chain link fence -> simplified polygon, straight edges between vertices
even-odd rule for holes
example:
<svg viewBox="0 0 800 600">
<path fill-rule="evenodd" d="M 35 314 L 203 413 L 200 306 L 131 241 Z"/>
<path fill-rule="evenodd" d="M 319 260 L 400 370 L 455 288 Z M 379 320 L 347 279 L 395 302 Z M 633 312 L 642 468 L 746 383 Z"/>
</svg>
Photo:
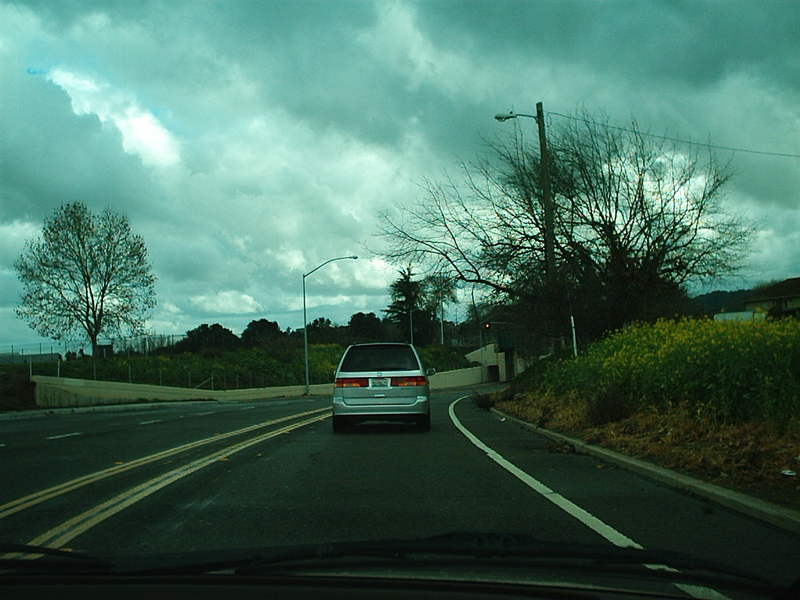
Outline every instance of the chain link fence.
<svg viewBox="0 0 800 600">
<path fill-rule="evenodd" d="M 305 384 L 305 371 L 302 341 L 285 338 L 261 347 L 228 351 L 210 348 L 197 352 L 179 352 L 175 345 L 187 336 L 150 334 L 133 337 L 120 338 L 98 345 L 96 356 L 91 355 L 90 348 L 67 342 L 20 345 L 0 344 L 0 371 L 27 372 L 27 376 L 38 375 L 68 378 L 213 390 L 228 390 L 291 386 Z M 318 344 L 309 346 L 309 376 L 311 384 L 331 383 L 339 360 L 345 348 L 338 344 Z M 438 346 L 420 350 L 426 367 L 432 367 L 441 372 L 469 366 L 460 350 Z"/>
</svg>

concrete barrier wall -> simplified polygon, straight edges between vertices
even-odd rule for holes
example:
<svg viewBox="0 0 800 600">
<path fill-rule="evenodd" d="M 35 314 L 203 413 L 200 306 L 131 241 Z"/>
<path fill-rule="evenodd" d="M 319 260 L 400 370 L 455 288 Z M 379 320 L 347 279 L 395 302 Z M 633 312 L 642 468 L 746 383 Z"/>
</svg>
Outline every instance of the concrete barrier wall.
<svg viewBox="0 0 800 600">
<path fill-rule="evenodd" d="M 429 377 L 430 388 L 433 390 L 448 388 L 465 387 L 463 386 L 476 385 L 482 383 L 482 367 L 472 367 L 463 369 L 449 371 L 437 373 Z"/>
<path fill-rule="evenodd" d="M 247 401 L 271 398 L 302 396 L 305 392 L 305 385 L 268 388 L 260 388 L 233 390 L 207 390 L 112 382 L 72 379 L 41 376 L 33 376 L 32 380 L 36 383 L 35 396 L 37 405 L 44 408 L 89 406 L 143 402 L 196 400 L 237 401 Z M 332 395 L 332 384 L 310 385 L 310 392 L 315 395 Z"/>
<path fill-rule="evenodd" d="M 206 390 L 149 385 L 61 378 L 45 376 L 32 376 L 35 383 L 35 397 L 37 405 L 43 408 L 76 407 L 166 401 L 204 400 L 227 401 L 248 401 L 282 397 L 295 397 L 305 395 L 305 385 L 264 388 L 257 388 L 234 390 Z M 437 389 L 466 386 L 481 383 L 481 367 L 476 367 L 438 373 L 430 377 L 431 389 Z M 332 396 L 333 384 L 318 384 L 310 386 L 310 394 L 320 396 Z"/>
</svg>

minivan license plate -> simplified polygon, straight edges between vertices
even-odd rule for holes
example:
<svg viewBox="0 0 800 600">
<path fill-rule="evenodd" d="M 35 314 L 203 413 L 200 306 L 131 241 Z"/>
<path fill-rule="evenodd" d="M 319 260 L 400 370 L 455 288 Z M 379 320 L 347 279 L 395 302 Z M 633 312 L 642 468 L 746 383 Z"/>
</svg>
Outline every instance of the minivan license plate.
<svg viewBox="0 0 800 600">
<path fill-rule="evenodd" d="M 372 378 L 371 381 L 371 387 L 376 388 L 389 388 L 389 378 Z"/>
</svg>

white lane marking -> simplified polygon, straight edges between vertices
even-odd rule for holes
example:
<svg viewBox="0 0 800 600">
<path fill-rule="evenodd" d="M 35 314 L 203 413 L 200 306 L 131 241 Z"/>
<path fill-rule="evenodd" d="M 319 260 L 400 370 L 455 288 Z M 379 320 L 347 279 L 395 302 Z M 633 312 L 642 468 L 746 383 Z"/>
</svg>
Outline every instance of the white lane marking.
<svg viewBox="0 0 800 600">
<path fill-rule="evenodd" d="M 139 425 L 145 425 L 157 423 L 162 422 L 162 419 L 152 419 L 154 420 L 149 420 L 140 422 Z"/>
<path fill-rule="evenodd" d="M 706 587 L 674 583 L 673 585 L 693 597 L 702 600 L 731 600 L 729 597 L 711 588 L 706 588 Z"/>
<path fill-rule="evenodd" d="M 54 440 L 59 439 L 76 436 L 82 435 L 82 432 L 74 432 L 70 433 L 52 436 L 45 438 L 48 440 Z"/>
<path fill-rule="evenodd" d="M 452 402 L 449 407 L 449 414 L 452 421 L 465 437 L 481 450 L 486 452 L 487 456 L 545 498 L 615 545 L 621 547 L 632 547 L 638 549 L 645 548 L 601 520 L 528 474 L 482 442 L 465 427 L 455 415 L 455 405 L 465 397 L 461 397 Z M 713 589 L 697 586 L 675 584 L 675 586 L 694 597 L 704 599 L 730 600 L 729 598 Z M 643 565 L 654 570 L 675 570 L 663 565 Z"/>
<path fill-rule="evenodd" d="M 196 416 L 202 416 L 207 415 L 216 414 L 216 411 L 210 411 L 206 412 L 198 413 L 197 414 Z"/>
</svg>

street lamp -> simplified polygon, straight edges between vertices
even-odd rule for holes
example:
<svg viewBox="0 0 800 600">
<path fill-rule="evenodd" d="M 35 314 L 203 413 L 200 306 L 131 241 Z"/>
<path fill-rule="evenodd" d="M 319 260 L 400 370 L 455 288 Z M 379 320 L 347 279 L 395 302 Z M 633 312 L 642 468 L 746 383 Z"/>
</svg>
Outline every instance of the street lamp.
<svg viewBox="0 0 800 600">
<path fill-rule="evenodd" d="M 541 166 L 545 228 L 545 252 L 546 274 L 548 286 L 552 289 L 552 285 L 555 275 L 554 242 L 554 211 L 550 180 L 549 157 L 547 146 L 544 115 L 542 103 L 538 102 L 536 106 L 536 115 L 510 112 L 497 114 L 494 119 L 501 122 L 520 117 L 532 118 L 537 121 L 540 146 Z"/>
<path fill-rule="evenodd" d="M 308 355 L 307 314 L 306 291 L 306 278 L 324 266 L 335 261 L 350 259 L 355 260 L 359 257 L 354 255 L 332 258 L 322 263 L 310 271 L 302 275 L 303 300 L 304 340 L 305 385 L 305 393 L 307 396 L 310 392 L 309 359 Z"/>
</svg>

